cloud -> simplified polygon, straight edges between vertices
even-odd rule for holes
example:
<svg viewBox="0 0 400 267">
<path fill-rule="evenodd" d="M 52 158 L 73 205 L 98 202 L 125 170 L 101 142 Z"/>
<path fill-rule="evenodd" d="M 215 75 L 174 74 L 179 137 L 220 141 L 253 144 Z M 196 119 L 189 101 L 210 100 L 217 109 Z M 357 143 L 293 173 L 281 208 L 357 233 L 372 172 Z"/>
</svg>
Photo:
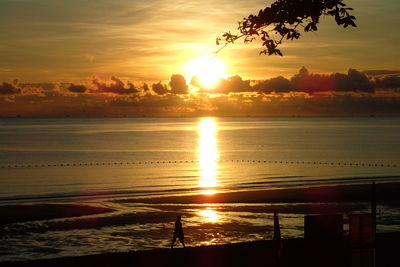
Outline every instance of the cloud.
<svg viewBox="0 0 400 267">
<path fill-rule="evenodd" d="M 262 92 L 266 93 L 277 92 L 288 92 L 293 91 L 294 88 L 291 82 L 287 79 L 281 76 L 280 76 L 273 78 L 256 83 L 253 87 L 254 91 Z"/>
<path fill-rule="evenodd" d="M 175 74 L 173 75 L 172 75 L 170 80 L 169 85 L 171 88 L 171 93 L 174 94 L 187 94 L 188 92 L 188 85 L 187 85 L 185 77 L 179 74 Z"/>
<path fill-rule="evenodd" d="M 350 91 L 369 92 L 373 92 L 374 90 L 374 86 L 373 84 L 364 73 L 362 73 L 354 69 L 349 69 L 348 72 L 347 77 L 342 75 L 338 76 L 334 75 L 336 84 L 336 90 L 339 91 Z"/>
<path fill-rule="evenodd" d="M 371 76 L 375 76 L 388 75 L 400 75 L 400 70 L 366 70 L 361 72 Z"/>
<path fill-rule="evenodd" d="M 331 91 L 335 90 L 335 82 L 333 78 L 327 75 L 321 74 L 315 74 L 311 73 L 303 66 L 299 71 L 299 73 L 293 76 L 291 80 L 293 86 L 296 91 L 303 92 L 311 93 Z"/>
<path fill-rule="evenodd" d="M 388 76 L 390 77 L 378 78 L 375 80 L 376 88 L 388 89 L 393 88 L 400 88 L 400 77 L 392 76 Z"/>
<path fill-rule="evenodd" d="M 5 116 L 128 116 L 294 116 L 339 116 L 400 115 L 400 78 L 395 76 L 385 77 L 368 77 L 363 73 L 351 68 L 347 73 L 321 74 L 310 73 L 306 68 L 302 68 L 299 72 L 290 79 L 280 76 L 265 80 L 257 81 L 244 80 L 238 75 L 223 79 L 212 89 L 202 89 L 197 92 L 187 90 L 186 80 L 179 74 L 171 76 L 169 87 L 161 81 L 150 86 L 145 83 L 137 87 L 133 83 L 125 82 L 121 79 L 114 76 L 109 80 L 101 80 L 97 77 L 82 83 L 43 84 L 39 83 L 31 84 L 19 84 L 17 80 L 12 83 L 3 82 L 0 86 L 0 115 Z"/>
<path fill-rule="evenodd" d="M 10 84 L 10 83 L 3 82 L 0 86 L 0 94 L 5 95 L 10 95 L 17 94 L 21 93 L 21 89 L 17 88 L 14 84 Z"/>
<path fill-rule="evenodd" d="M 161 95 L 167 94 L 169 91 L 167 87 L 167 86 L 162 84 L 161 81 L 158 83 L 156 83 L 152 84 L 152 89 L 156 94 Z"/>
<path fill-rule="evenodd" d="M 94 61 L 95 57 L 94 55 L 90 54 L 85 54 L 83 55 L 84 59 L 88 60 L 87 61 L 92 63 Z"/>
<path fill-rule="evenodd" d="M 72 94 L 65 91 L 50 91 L 45 94 L 16 94 L 11 97 L 0 97 L 0 115 L 5 116 L 79 116 L 343 116 L 400 115 L 400 90 L 376 90 L 376 93 L 356 92 L 325 92 L 313 93 L 295 92 L 275 93 L 245 92 L 218 94 L 199 93 L 181 94 L 175 94 L 167 93 L 162 95 L 149 93 L 143 94 L 105 94 L 101 97 L 94 93 L 76 93 Z M 166 85 L 160 84 L 165 89 Z"/>
<path fill-rule="evenodd" d="M 251 87 L 250 86 L 250 81 L 248 80 L 243 80 L 239 75 L 235 75 L 228 78 L 222 82 L 221 87 L 224 89 L 221 91 L 230 92 L 246 92 L 250 91 Z"/>
<path fill-rule="evenodd" d="M 142 89 L 144 92 L 148 92 L 150 89 L 147 83 L 143 83 L 142 85 Z"/>
<path fill-rule="evenodd" d="M 78 85 L 72 84 L 67 88 L 70 92 L 77 93 L 85 93 L 87 89 L 86 86 L 82 85 Z"/>
<path fill-rule="evenodd" d="M 231 76 L 225 79 L 221 78 L 217 81 L 215 85 L 210 86 L 206 86 L 202 84 L 197 75 L 196 75 L 192 77 L 191 84 L 199 88 L 201 92 L 214 93 L 219 93 L 242 92 L 246 92 L 251 91 L 250 81 L 248 80 L 244 80 L 238 75 Z"/>
<path fill-rule="evenodd" d="M 53 83 L 20 83 L 19 86 L 20 87 L 24 89 L 25 88 L 41 88 L 43 90 L 52 90 L 56 88 L 56 85 Z"/>
<path fill-rule="evenodd" d="M 125 84 L 118 78 L 114 76 L 111 77 L 112 82 L 108 84 L 104 82 L 101 82 L 99 78 L 95 76 L 92 79 L 92 84 L 96 86 L 96 89 L 91 89 L 90 92 L 93 93 L 103 93 L 124 94 L 132 94 L 140 92 L 138 91 L 132 83 L 127 83 L 128 87 L 126 88 L 125 89 Z"/>
<path fill-rule="evenodd" d="M 373 93 L 375 85 L 373 81 L 368 78 L 365 74 L 354 69 L 349 69 L 347 74 L 340 73 L 330 74 L 317 74 L 311 73 L 303 66 L 296 75 L 295 75 L 289 80 L 281 76 L 262 81 L 257 81 L 253 86 L 254 91 L 269 93 L 272 92 L 287 92 L 292 91 L 303 92 L 313 94 L 323 92 L 330 92 L 334 91 L 347 92 L 366 92 Z"/>
</svg>

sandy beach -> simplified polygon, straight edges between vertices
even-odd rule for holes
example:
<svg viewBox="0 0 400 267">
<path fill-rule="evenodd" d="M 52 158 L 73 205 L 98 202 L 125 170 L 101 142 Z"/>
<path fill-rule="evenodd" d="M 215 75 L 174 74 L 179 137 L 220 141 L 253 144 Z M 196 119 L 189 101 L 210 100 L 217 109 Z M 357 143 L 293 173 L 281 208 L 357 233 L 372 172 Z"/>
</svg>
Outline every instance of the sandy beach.
<svg viewBox="0 0 400 267">
<path fill-rule="evenodd" d="M 114 253 L 76 257 L 71 257 L 42 260 L 18 262 L 4 262 L 5 266 L 88 266 L 172 266 L 179 267 L 190 266 L 194 267 L 207 266 L 223 267 L 227 266 L 231 267 L 242 266 L 278 266 L 275 260 L 272 241 L 257 241 L 251 242 L 213 246 L 192 247 L 173 249 L 159 249 L 147 251 L 135 251 L 120 253 Z M 322 249 L 317 253 L 307 250 L 304 243 L 304 239 L 299 238 L 295 239 L 287 239 L 283 241 L 284 246 L 281 266 L 294 266 L 298 267 L 307 266 L 339 266 L 343 267 L 350 266 L 351 256 L 351 251 L 345 241 L 342 249 L 332 250 L 330 248 Z M 400 233 L 396 233 L 378 234 L 376 246 L 376 267 L 394 267 L 399 265 L 398 254 L 400 247 L 398 240 L 400 237 Z"/>
<path fill-rule="evenodd" d="M 117 198 L 111 202 L 125 203 L 163 204 L 163 207 L 168 207 L 168 204 L 213 204 L 236 203 L 332 203 L 369 202 L 371 199 L 371 184 L 356 184 L 354 185 L 318 186 L 304 188 L 278 189 L 250 191 L 243 191 L 224 193 L 219 193 L 208 195 L 201 194 L 159 197 L 135 198 Z M 0 211 L 3 216 L 0 219 L 0 226 L 4 224 L 61 218 L 76 217 L 99 214 L 105 214 L 114 211 L 112 208 L 108 208 L 90 205 L 80 204 L 56 204 L 9 205 L 4 205 L 0 206 Z M 376 189 L 376 198 L 379 203 L 388 203 L 400 201 L 400 196 L 398 193 L 400 189 L 400 183 L 378 183 Z M 318 206 L 312 206 L 319 208 L 313 213 L 342 212 L 346 212 L 345 206 L 337 205 L 322 205 Z M 292 206 L 291 210 L 284 210 L 289 212 L 304 213 L 300 208 L 294 210 Z M 266 208 L 265 212 L 273 212 L 274 207 L 269 210 Z M 281 209 L 285 209 L 284 205 Z"/>
<path fill-rule="evenodd" d="M 0 206 L 0 213 L 4 216 L 1 216 L 0 221 L 0 226 L 5 224 L 21 222 L 40 220 L 45 220 L 57 218 L 62 218 L 82 216 L 88 215 L 99 214 L 109 212 L 113 209 L 83 205 L 71 204 L 37 204 L 35 205 L 8 205 Z"/>
<path fill-rule="evenodd" d="M 0 209 L 3 215 L 0 221 L 0 231 L 5 236 L 12 234 L 25 235 L 59 231 L 95 230 L 110 227 L 128 227 L 129 233 L 132 226 L 150 225 L 156 223 L 164 225 L 163 244 L 160 249 L 140 250 L 125 248 L 124 252 L 108 252 L 104 249 L 100 254 L 93 252 L 72 257 L 58 256 L 56 249 L 54 259 L 50 259 L 4 262 L 13 266 L 61 266 L 84 265 L 109 266 L 125 266 L 131 264 L 142 266 L 253 266 L 265 262 L 274 267 L 272 244 L 266 235 L 262 240 L 250 242 L 234 242 L 226 236 L 222 245 L 212 246 L 190 243 L 190 236 L 193 240 L 198 232 L 216 232 L 232 230 L 233 235 L 246 235 L 251 233 L 244 223 L 238 223 L 220 224 L 206 221 L 195 228 L 190 220 L 192 205 L 207 205 L 229 205 L 221 209 L 213 209 L 223 214 L 233 212 L 247 212 L 249 216 L 272 213 L 277 206 L 284 219 L 286 214 L 297 214 L 301 217 L 307 214 L 338 213 L 348 214 L 357 211 L 361 204 L 368 210 L 371 196 L 371 184 L 358 184 L 354 185 L 321 186 L 314 187 L 234 192 L 206 195 L 195 195 L 141 198 L 118 198 L 111 201 L 119 205 L 147 205 L 146 207 L 157 207 L 160 211 L 154 212 L 119 214 L 115 209 L 86 204 L 61 204 L 2 205 Z M 396 262 L 397 241 L 400 233 L 378 233 L 377 244 L 377 266 L 398 266 L 387 264 L 387 260 Z M 285 238 L 285 266 L 313 266 L 307 261 L 303 238 Z M 189 237 L 188 248 L 167 249 L 174 216 L 181 211 L 184 218 L 184 228 Z M 397 193 L 400 187 L 400 183 L 378 183 L 376 192 L 378 205 L 382 204 L 397 207 L 400 199 Z M 345 253 L 336 259 L 348 261 L 350 256 L 347 242 L 343 246 L 344 250 L 337 253 Z M 268 220 L 264 219 L 258 231 L 264 231 Z M 156 239 L 152 242 L 159 242 L 160 234 L 156 231 L 152 237 Z M 324 266 L 347 266 L 335 261 L 329 261 L 333 264 Z M 263 203 L 271 203 L 271 206 L 251 206 Z M 27 223 L 28 228 L 17 228 Z M 201 237 L 206 240 L 213 235 Z M 237 202 L 239 206 L 228 206 Z M 282 227 L 288 226 L 282 220 Z M 250 205 L 240 206 L 244 203 Z M 385 225 L 388 221 L 382 221 Z M 336 251 L 336 248 L 328 251 Z"/>
</svg>

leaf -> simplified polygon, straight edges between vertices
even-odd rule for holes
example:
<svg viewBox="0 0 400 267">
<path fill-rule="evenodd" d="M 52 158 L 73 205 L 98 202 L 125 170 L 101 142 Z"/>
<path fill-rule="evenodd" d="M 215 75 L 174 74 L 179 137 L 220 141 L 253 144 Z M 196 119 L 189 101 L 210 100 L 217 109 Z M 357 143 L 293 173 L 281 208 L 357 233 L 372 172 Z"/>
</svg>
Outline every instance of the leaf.
<svg viewBox="0 0 400 267">
<path fill-rule="evenodd" d="M 354 21 L 349 21 L 349 24 L 353 26 L 353 27 L 357 27 L 357 26 Z"/>
<path fill-rule="evenodd" d="M 304 32 L 317 31 L 321 16 L 332 16 L 338 25 L 346 28 L 349 26 L 356 27 L 355 17 L 348 13 L 355 9 L 347 7 L 343 0 L 303 0 L 299 1 L 291 0 L 276 0 L 269 7 L 259 10 L 258 15 L 251 14 L 246 18 L 238 22 L 238 29 L 239 33 L 235 35 L 227 32 L 222 35 L 223 39 L 217 39 L 217 44 L 221 44 L 221 40 L 225 40 L 225 43 L 232 43 L 239 38 L 243 38 L 245 43 L 251 42 L 259 35 L 262 42 L 262 46 L 268 48 L 260 52 L 260 54 L 277 55 L 282 56 L 282 52 L 275 47 L 281 44 L 283 40 L 288 40 L 299 39 L 301 35 L 296 27 L 304 24 Z"/>
</svg>

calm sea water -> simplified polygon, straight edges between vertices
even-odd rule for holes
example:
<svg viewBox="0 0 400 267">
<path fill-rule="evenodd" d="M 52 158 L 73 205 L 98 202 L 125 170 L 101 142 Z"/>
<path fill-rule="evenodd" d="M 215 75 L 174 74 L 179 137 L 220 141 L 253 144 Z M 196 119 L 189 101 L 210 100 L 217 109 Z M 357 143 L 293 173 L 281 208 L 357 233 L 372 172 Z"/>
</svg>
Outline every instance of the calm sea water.
<svg viewBox="0 0 400 267">
<path fill-rule="evenodd" d="M 164 230 L 171 228 L 175 214 L 182 213 L 187 238 L 190 245 L 213 244 L 261 239 L 271 235 L 272 225 L 270 210 L 276 205 L 280 205 L 283 236 L 302 236 L 302 218 L 304 211 L 302 203 L 265 204 L 181 205 L 166 202 L 163 206 L 113 202 L 119 198 L 223 192 L 332 184 L 368 183 L 373 180 L 382 181 L 398 181 L 400 176 L 400 118 L 394 118 L 91 118 L 58 118 L 54 119 L 2 118 L 0 124 L 0 204 L 5 205 L 16 203 L 74 203 L 95 205 L 112 208 L 116 211 L 105 215 L 86 216 L 87 221 L 101 219 L 108 222 L 89 229 L 65 227 L 69 222 L 83 218 L 56 219 L 13 224 L 1 229 L 3 233 L 0 248 L 0 261 L 88 254 L 169 246 L 170 233 Z M 381 206 L 382 220 L 386 220 L 380 231 L 398 230 L 400 208 L 396 206 Z M 367 203 L 348 203 L 357 210 L 362 211 L 368 209 Z"/>
</svg>

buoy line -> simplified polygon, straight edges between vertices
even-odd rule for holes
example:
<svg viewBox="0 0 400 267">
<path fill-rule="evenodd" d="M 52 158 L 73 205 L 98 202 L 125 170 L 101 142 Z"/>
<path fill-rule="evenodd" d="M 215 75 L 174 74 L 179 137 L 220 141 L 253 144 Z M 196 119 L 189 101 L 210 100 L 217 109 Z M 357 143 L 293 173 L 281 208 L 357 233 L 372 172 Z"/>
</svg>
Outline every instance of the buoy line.
<svg viewBox="0 0 400 267">
<path fill-rule="evenodd" d="M 154 161 L 112 162 L 93 162 L 71 163 L 38 164 L 12 164 L 0 165 L 0 169 L 12 169 L 35 168 L 40 168 L 63 167 L 75 167 L 98 166 L 107 166 L 130 165 L 140 165 L 171 164 L 177 164 L 198 163 L 201 161 L 197 160 L 171 160 L 165 161 Z M 309 165 L 315 165 L 338 166 L 345 166 L 378 167 L 397 167 L 397 164 L 370 163 L 354 162 L 334 162 L 312 161 L 295 161 L 273 160 L 253 160 L 234 159 L 230 160 L 216 160 L 215 163 L 249 163 L 272 164 L 286 164 Z"/>
</svg>

